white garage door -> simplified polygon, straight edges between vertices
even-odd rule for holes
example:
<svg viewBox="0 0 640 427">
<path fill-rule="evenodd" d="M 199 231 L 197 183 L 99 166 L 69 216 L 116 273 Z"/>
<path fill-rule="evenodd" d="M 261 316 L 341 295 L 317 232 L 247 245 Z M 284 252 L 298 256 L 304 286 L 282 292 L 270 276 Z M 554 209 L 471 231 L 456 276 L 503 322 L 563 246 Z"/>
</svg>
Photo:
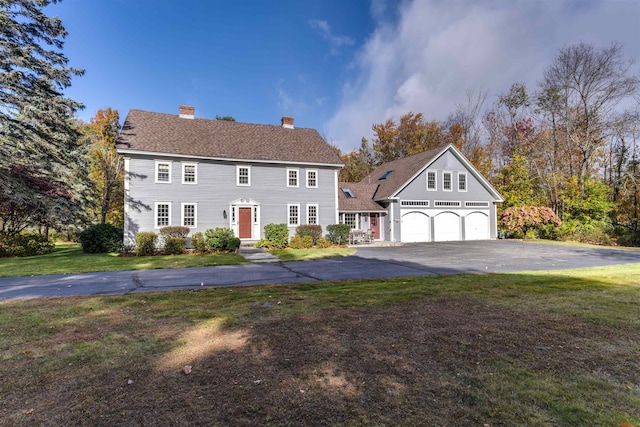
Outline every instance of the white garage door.
<svg viewBox="0 0 640 427">
<path fill-rule="evenodd" d="M 401 242 L 426 242 L 430 241 L 430 223 L 429 218 L 425 213 L 413 211 L 411 212 L 403 213 L 401 217 L 402 218 L 401 225 Z"/>
<path fill-rule="evenodd" d="M 486 214 L 479 212 L 475 212 L 470 214 L 465 217 L 465 240 L 485 240 L 489 239 L 489 218 Z"/>
<path fill-rule="evenodd" d="M 460 231 L 460 217 L 452 212 L 443 212 L 434 217 L 434 241 L 456 241 L 461 240 Z"/>
</svg>

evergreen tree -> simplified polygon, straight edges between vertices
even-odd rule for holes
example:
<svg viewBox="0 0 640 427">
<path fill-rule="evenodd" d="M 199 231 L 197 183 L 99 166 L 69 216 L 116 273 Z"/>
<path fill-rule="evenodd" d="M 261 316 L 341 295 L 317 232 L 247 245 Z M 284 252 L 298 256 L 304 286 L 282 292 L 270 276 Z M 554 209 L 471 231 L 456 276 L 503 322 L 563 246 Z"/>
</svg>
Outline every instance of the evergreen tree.
<svg viewBox="0 0 640 427">
<path fill-rule="evenodd" d="M 60 227 L 59 221 L 67 223 L 73 220 L 74 212 L 79 212 L 81 198 L 76 187 L 78 182 L 80 147 L 78 143 L 79 134 L 73 115 L 83 105 L 64 96 L 62 91 L 70 85 L 73 76 L 82 75 L 84 71 L 70 67 L 67 58 L 62 54 L 63 40 L 67 33 L 58 17 L 47 17 L 43 12 L 44 8 L 58 0 L 0 0 L 0 177 L 0 219 L 3 231 L 18 232 L 26 226 Z M 12 218 L 18 219 L 21 224 L 7 224 Z M 26 217 L 19 212 L 31 213 Z M 34 211 L 34 205 L 40 208 Z"/>
</svg>

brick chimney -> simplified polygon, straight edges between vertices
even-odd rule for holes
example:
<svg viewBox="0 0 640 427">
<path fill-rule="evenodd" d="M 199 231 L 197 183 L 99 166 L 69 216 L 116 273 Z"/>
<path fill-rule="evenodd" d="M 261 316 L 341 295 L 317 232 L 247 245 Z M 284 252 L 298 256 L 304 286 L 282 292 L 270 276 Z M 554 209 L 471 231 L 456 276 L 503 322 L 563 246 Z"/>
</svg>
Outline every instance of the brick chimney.
<svg viewBox="0 0 640 427">
<path fill-rule="evenodd" d="M 190 119 L 194 119 L 195 115 L 195 107 L 191 106 L 180 105 L 179 110 L 179 117 L 182 118 Z"/>
<path fill-rule="evenodd" d="M 284 128 L 294 129 L 294 118 L 292 117 L 287 116 L 283 116 L 281 120 L 282 126 Z"/>
</svg>

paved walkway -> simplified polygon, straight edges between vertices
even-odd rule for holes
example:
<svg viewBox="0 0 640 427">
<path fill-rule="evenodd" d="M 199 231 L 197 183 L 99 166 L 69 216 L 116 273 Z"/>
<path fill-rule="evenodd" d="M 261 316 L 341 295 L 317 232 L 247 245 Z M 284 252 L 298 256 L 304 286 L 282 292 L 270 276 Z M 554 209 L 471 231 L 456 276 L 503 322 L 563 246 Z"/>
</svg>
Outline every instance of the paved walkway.
<svg viewBox="0 0 640 427">
<path fill-rule="evenodd" d="M 531 270 L 551 270 L 633 263 L 640 263 L 640 251 L 541 244 L 513 241 L 486 241 L 482 242 L 451 242 L 427 244 L 407 244 L 395 247 L 361 248 L 353 256 L 313 261 L 257 263 L 232 266 L 77 274 L 0 278 L 0 300 L 85 295 L 100 295 L 211 287 L 244 286 L 266 284 L 283 284 L 335 280 L 440 275 L 447 274 L 509 272 Z M 261 257 L 260 252 L 255 252 L 256 256 Z"/>
</svg>

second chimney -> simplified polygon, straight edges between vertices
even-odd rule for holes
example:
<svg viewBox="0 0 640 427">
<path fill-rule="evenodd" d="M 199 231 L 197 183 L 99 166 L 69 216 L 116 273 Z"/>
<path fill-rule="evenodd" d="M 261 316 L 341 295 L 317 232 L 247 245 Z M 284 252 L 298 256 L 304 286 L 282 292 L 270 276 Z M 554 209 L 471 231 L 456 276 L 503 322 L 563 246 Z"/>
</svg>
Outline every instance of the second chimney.
<svg viewBox="0 0 640 427">
<path fill-rule="evenodd" d="M 179 117 L 182 118 L 190 119 L 194 119 L 195 115 L 195 109 L 193 106 L 189 106 L 181 105 L 179 108 Z"/>
<path fill-rule="evenodd" d="M 294 118 L 292 117 L 287 116 L 283 116 L 281 120 L 282 126 L 284 128 L 294 129 Z"/>
</svg>

